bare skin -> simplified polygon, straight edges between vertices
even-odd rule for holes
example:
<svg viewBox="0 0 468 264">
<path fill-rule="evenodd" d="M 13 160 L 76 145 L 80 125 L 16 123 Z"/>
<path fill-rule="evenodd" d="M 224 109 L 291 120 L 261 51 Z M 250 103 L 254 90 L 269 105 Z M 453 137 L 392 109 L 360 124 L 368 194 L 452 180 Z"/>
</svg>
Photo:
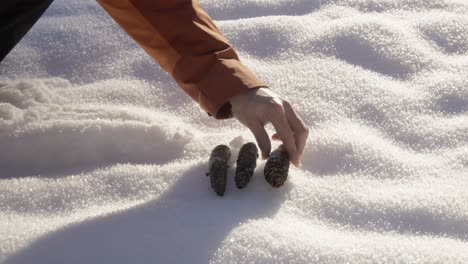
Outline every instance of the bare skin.
<svg viewBox="0 0 468 264">
<path fill-rule="evenodd" d="M 295 111 L 289 102 L 281 98 L 271 90 L 266 88 L 257 88 L 245 93 L 232 97 L 230 101 L 234 115 L 242 124 L 249 128 L 255 137 L 264 159 L 268 157 L 271 151 L 271 142 L 267 132 L 264 128 L 266 124 L 271 123 L 277 132 L 271 136 L 273 140 L 281 140 L 283 145 L 290 157 L 291 162 L 296 166 L 301 166 L 300 160 L 303 153 L 308 136 L 309 130 L 302 119 Z"/>
</svg>

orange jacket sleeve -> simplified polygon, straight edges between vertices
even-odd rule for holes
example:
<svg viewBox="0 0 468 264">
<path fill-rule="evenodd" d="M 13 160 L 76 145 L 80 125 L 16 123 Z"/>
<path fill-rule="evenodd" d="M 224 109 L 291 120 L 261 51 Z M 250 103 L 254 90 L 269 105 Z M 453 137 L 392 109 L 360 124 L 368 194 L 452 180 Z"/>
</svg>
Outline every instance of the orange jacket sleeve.
<svg viewBox="0 0 468 264">
<path fill-rule="evenodd" d="M 201 7 L 197 0 L 96 0 L 118 24 L 156 61 L 171 75 L 182 89 L 201 105 L 201 107 L 211 115 L 219 119 L 232 117 L 231 107 L 228 101 L 230 97 L 246 91 L 251 88 L 266 87 L 257 77 L 240 62 L 236 53 L 205 11 Z"/>
</svg>

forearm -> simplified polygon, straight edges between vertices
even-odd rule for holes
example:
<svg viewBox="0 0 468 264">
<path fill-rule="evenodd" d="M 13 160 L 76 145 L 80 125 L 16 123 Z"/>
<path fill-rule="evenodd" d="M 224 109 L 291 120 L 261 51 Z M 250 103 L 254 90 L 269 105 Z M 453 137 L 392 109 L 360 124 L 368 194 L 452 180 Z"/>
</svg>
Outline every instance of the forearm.
<svg viewBox="0 0 468 264">
<path fill-rule="evenodd" d="M 241 63 L 235 51 L 196 0 L 163 0 L 159 1 L 143 0 L 96 0 L 121 27 L 155 60 L 172 76 L 182 89 L 198 102 L 205 111 L 219 119 L 231 117 L 231 112 L 227 101 L 233 96 L 245 92 L 251 88 L 264 87 L 264 83 L 258 80 L 254 74 Z"/>
</svg>

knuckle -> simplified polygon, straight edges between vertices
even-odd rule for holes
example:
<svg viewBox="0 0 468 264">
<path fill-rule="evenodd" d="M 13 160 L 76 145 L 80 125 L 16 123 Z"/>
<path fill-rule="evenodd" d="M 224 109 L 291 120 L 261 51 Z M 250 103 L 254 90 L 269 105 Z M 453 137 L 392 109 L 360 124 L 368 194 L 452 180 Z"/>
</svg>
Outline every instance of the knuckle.
<svg viewBox="0 0 468 264">
<path fill-rule="evenodd" d="M 309 128 L 305 126 L 303 126 L 300 128 L 300 132 L 303 136 L 307 137 L 309 133 Z"/>
<path fill-rule="evenodd" d="M 290 104 L 291 103 L 285 100 L 283 100 L 283 106 L 286 107 L 291 108 L 292 110 L 292 105 Z"/>
<path fill-rule="evenodd" d="M 283 113 L 284 111 L 284 109 L 282 105 L 275 101 L 271 101 L 269 107 L 270 111 L 273 115 L 277 115 Z"/>
</svg>

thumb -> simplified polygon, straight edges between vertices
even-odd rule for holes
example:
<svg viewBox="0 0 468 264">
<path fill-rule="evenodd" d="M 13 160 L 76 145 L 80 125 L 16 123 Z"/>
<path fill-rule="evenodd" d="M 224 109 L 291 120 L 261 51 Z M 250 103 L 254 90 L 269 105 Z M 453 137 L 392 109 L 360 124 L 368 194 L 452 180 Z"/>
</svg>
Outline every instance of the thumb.
<svg viewBox="0 0 468 264">
<path fill-rule="evenodd" d="M 262 153 L 262 158 L 264 159 L 268 158 L 269 155 L 271 150 L 271 143 L 268 134 L 263 126 L 259 123 L 257 123 L 250 125 L 249 128 L 253 134 Z"/>
</svg>

